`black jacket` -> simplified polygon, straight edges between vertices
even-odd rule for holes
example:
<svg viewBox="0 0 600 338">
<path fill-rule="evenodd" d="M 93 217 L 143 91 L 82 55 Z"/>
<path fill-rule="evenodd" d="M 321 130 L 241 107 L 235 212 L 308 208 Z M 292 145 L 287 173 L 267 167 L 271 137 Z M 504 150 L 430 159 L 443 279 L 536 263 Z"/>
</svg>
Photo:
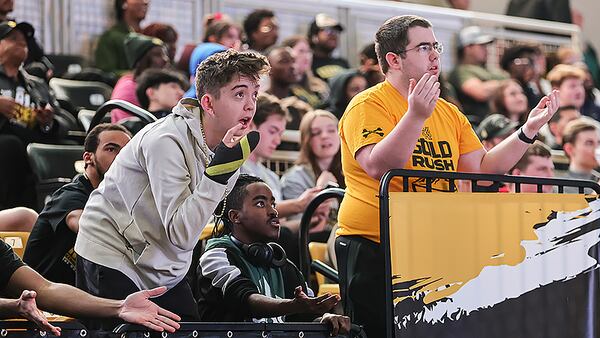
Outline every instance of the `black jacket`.
<svg viewBox="0 0 600 338">
<path fill-rule="evenodd" d="M 44 80 L 28 74 L 24 69 L 20 69 L 16 79 L 7 76 L 2 65 L 0 65 L 0 96 L 7 96 L 13 98 L 18 103 L 25 107 L 24 112 L 30 108 L 32 109 L 44 107 L 47 103 L 51 105 L 55 113 L 53 126 L 51 130 L 42 130 L 35 120 L 27 121 L 18 121 L 8 120 L 5 116 L 0 114 L 0 134 L 12 134 L 19 137 L 25 145 L 32 142 L 47 143 L 57 143 L 66 136 L 67 127 L 66 122 L 57 116 L 60 108 L 58 102 L 50 90 L 49 86 Z M 27 115 L 26 111 L 21 116 Z"/>
</svg>

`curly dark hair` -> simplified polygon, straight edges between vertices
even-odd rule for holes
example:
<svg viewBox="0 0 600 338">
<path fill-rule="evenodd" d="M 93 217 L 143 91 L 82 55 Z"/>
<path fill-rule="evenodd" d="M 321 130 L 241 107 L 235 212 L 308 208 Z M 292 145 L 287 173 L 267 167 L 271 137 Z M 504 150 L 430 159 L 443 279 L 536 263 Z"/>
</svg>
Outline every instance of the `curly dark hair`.
<svg viewBox="0 0 600 338">
<path fill-rule="evenodd" d="M 231 191 L 217 206 L 215 210 L 215 226 L 213 229 L 213 237 L 220 237 L 231 233 L 232 231 L 233 224 L 228 216 L 230 210 L 240 210 L 247 195 L 246 187 L 251 184 L 255 183 L 264 182 L 261 178 L 255 176 L 244 174 L 240 174 L 234 186 Z"/>
</svg>

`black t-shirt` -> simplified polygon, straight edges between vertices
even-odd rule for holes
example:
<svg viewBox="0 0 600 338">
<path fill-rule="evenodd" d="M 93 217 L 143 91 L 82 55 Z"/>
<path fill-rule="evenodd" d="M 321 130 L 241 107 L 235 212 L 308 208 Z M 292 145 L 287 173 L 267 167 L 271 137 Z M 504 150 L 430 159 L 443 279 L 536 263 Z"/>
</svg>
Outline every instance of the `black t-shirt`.
<svg viewBox="0 0 600 338">
<path fill-rule="evenodd" d="M 339 74 L 346 69 L 350 68 L 348 63 L 346 59 L 341 58 L 327 57 L 323 58 L 314 56 L 312 64 L 312 70 L 315 75 L 323 80 L 327 81 L 332 78 Z"/>
<path fill-rule="evenodd" d="M 21 267 L 25 265 L 14 252 L 10 246 L 3 241 L 1 239 L 0 242 L 0 294 L 2 294 L 14 272 Z"/>
<path fill-rule="evenodd" d="M 72 285 L 75 285 L 75 269 L 76 255 L 73 249 L 77 235 L 69 229 L 66 223 L 66 217 L 73 210 L 83 209 L 93 189 L 89 180 L 83 175 L 78 175 L 72 182 L 58 189 L 53 195 L 40 214 L 31 232 L 24 255 L 24 261 L 36 271 L 49 280 Z"/>
</svg>

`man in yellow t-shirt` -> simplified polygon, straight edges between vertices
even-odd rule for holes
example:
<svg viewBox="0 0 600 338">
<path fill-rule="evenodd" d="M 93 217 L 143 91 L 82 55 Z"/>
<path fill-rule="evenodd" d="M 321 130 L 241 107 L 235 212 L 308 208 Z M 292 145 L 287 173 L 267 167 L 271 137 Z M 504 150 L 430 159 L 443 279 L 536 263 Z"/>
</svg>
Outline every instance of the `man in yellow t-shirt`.
<svg viewBox="0 0 600 338">
<path fill-rule="evenodd" d="M 380 177 L 391 168 L 491 173 L 501 174 L 507 172 L 521 157 L 539 130 L 551 117 L 559 107 L 557 91 L 542 99 L 531 112 L 525 125 L 489 152 L 485 151 L 465 116 L 453 105 L 440 98 L 439 82 L 441 45 L 436 39 L 430 22 L 421 17 L 406 15 L 388 19 L 376 33 L 376 52 L 386 80 L 354 97 L 348 106 L 340 122 L 342 166 L 347 188 L 338 216 L 340 228 L 337 232 L 336 249 L 345 314 L 351 316 L 352 322 L 363 325 L 368 337 L 385 337 L 385 319 L 382 315 L 385 308 L 385 284 L 383 252 L 379 245 L 379 206 L 377 197 Z M 421 191 L 424 184 L 417 179 L 409 183 L 410 190 Z M 448 191 L 446 182 L 437 181 L 433 186 L 435 190 Z M 391 187 L 392 192 L 402 190 L 401 179 L 397 179 Z"/>
</svg>

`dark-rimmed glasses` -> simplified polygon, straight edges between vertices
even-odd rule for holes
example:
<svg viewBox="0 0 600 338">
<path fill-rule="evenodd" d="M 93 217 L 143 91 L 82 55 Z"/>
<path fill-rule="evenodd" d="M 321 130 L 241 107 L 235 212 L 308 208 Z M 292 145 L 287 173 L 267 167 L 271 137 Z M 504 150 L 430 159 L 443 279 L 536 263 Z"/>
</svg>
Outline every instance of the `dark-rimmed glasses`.
<svg viewBox="0 0 600 338">
<path fill-rule="evenodd" d="M 412 48 L 403 50 L 404 51 L 399 51 L 398 54 L 405 53 L 409 51 L 416 50 L 419 54 L 426 55 L 430 54 L 434 49 L 437 53 L 442 54 L 443 52 L 443 47 L 442 43 L 438 42 L 430 43 L 426 43 L 424 42 Z"/>
</svg>

